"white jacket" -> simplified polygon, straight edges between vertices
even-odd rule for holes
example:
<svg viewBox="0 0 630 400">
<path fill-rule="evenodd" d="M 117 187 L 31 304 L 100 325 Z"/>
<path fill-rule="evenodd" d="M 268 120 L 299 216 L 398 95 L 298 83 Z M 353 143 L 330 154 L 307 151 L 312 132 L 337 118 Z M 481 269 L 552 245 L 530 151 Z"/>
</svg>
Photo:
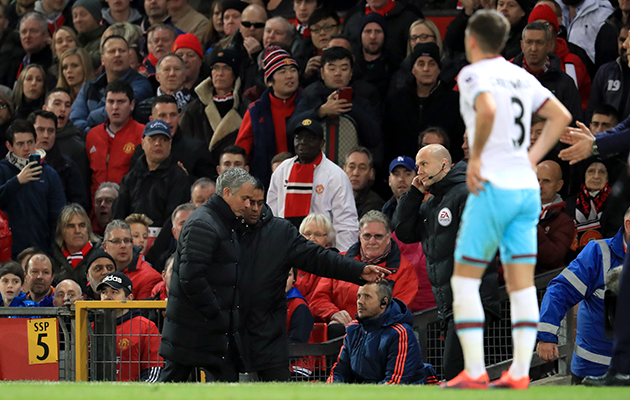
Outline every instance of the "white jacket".
<svg viewBox="0 0 630 400">
<path fill-rule="evenodd" d="M 358 241 L 358 218 L 352 186 L 346 174 L 343 170 L 324 155 L 321 163 L 314 169 L 313 186 L 313 193 L 311 203 L 310 213 L 319 213 L 328 217 L 331 221 L 336 232 L 336 246 L 342 253 Z M 267 197 L 267 203 L 275 216 L 284 218 L 287 182 L 293 165 L 297 160 L 297 156 L 284 161 L 273 173 Z"/>
<path fill-rule="evenodd" d="M 561 0 L 555 0 L 562 7 L 562 23 L 567 29 L 567 40 L 572 43 L 584 49 L 592 61 L 595 62 L 595 42 L 600 29 L 614 9 L 608 0 L 585 0 L 577 9 L 576 15 L 572 21 L 569 21 L 569 7 L 564 4 Z"/>
</svg>

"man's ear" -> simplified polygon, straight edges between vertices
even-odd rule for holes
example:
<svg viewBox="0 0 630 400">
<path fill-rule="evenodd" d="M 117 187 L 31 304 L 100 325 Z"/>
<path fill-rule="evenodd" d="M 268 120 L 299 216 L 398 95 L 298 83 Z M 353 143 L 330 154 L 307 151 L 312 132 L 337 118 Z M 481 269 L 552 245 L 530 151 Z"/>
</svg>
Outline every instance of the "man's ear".
<svg viewBox="0 0 630 400">
<path fill-rule="evenodd" d="M 564 182 L 562 179 L 558 182 L 556 189 L 556 192 L 558 192 L 562 189 Z"/>
<path fill-rule="evenodd" d="M 135 107 L 135 100 L 132 100 L 131 103 L 131 111 L 133 111 Z"/>
<path fill-rule="evenodd" d="M 127 296 L 127 300 L 131 300 L 130 301 L 134 299 L 133 297 L 133 293 L 132 293 Z"/>
<path fill-rule="evenodd" d="M 243 168 L 245 171 L 249 173 L 250 169 L 249 165 L 245 165 Z"/>
</svg>

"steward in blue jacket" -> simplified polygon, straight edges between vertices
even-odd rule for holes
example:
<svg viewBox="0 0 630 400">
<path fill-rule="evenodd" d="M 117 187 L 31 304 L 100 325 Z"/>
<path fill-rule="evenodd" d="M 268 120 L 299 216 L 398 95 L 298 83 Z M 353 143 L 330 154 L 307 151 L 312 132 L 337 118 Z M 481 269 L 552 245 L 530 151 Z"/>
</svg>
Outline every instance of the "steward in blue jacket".
<svg viewBox="0 0 630 400">
<path fill-rule="evenodd" d="M 580 302 L 575 349 L 570 371 L 577 377 L 604 375 L 610 365 L 613 349 L 613 341 L 606 338 L 604 327 L 604 295 L 606 288 L 605 281 L 609 270 L 622 266 L 625 255 L 625 244 L 628 235 L 622 229 L 611 239 L 590 241 L 575 260 L 559 275 L 550 282 L 542 302 L 538 330 L 538 338 L 539 342 L 557 343 L 560 324 L 567 311 Z M 538 343 L 539 356 L 541 347 L 544 343 Z"/>
<path fill-rule="evenodd" d="M 327 383 L 367 383 L 390 384 L 437 384 L 432 365 L 423 363 L 421 350 L 412 329 L 412 314 L 404 303 L 398 299 L 392 297 L 392 290 L 387 281 L 383 280 L 377 284 L 367 284 L 361 287 L 357 295 L 358 319 L 350 323 L 346 328 L 346 334 L 337 362 L 334 366 L 328 379 Z"/>
</svg>

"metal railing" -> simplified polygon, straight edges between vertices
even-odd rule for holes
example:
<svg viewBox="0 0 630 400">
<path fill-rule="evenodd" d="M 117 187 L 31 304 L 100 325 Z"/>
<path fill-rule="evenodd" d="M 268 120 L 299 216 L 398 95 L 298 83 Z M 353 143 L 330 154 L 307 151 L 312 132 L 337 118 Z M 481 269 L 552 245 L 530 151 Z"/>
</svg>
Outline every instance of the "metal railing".
<svg viewBox="0 0 630 400">
<path fill-rule="evenodd" d="M 512 359 L 512 350 L 510 304 L 508 295 L 504 286 L 499 289 L 499 297 L 501 314 L 499 320 L 489 325 L 486 330 L 484 339 L 485 361 L 490 379 L 498 379 L 502 372 L 508 369 Z M 444 379 L 443 366 L 444 343 L 442 328 L 442 322 L 438 317 L 438 313 L 436 307 L 414 314 L 413 328 L 417 335 L 423 353 L 424 361 L 433 365 L 436 370 L 436 377 L 440 380 Z M 313 369 L 310 380 L 325 381 L 344 341 L 341 337 L 327 342 L 316 344 L 294 344 L 289 346 L 290 361 L 292 365 L 305 356 L 324 358 L 325 362 L 320 363 L 326 368 Z M 570 374 L 570 365 L 574 346 L 575 320 L 572 308 L 566 315 L 560 328 L 558 350 L 560 355 L 558 372 L 563 375 Z M 549 282 L 559 274 L 563 269 L 559 269 L 536 276 L 535 283 L 538 294 L 539 305 Z M 531 366 L 536 367 L 546 363 L 534 354 Z M 292 380 L 304 380 L 299 376 L 292 375 Z"/>
</svg>

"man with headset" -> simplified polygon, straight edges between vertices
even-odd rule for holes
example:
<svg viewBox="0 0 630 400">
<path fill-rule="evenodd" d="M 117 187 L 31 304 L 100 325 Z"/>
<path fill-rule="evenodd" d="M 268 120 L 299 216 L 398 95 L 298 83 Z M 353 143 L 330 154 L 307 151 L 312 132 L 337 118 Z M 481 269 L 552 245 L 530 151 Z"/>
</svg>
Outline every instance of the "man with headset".
<svg viewBox="0 0 630 400">
<path fill-rule="evenodd" d="M 432 365 L 422 363 L 422 353 L 412 329 L 413 316 L 403 301 L 393 297 L 392 284 L 387 279 L 376 283 L 368 283 L 358 289 L 357 296 L 357 319 L 349 323 L 337 363 L 332 368 L 327 383 L 367 383 L 390 384 L 436 384 L 437 380 Z"/>
<path fill-rule="evenodd" d="M 455 329 L 452 306 L 453 299 L 450 281 L 453 273 L 455 244 L 461 218 L 468 194 L 466 183 L 466 174 L 467 164 L 463 161 L 453 165 L 450 153 L 442 145 L 432 144 L 419 149 L 416 158 L 418 172 L 409 190 L 401 196 L 393 219 L 396 235 L 400 241 L 407 244 L 421 242 L 425 254 L 428 277 L 431 284 L 439 316 L 443 322 L 445 348 L 443 361 L 445 378 L 449 380 L 458 375 L 464 368 L 463 354 Z M 497 263 L 490 263 L 482 280 L 480 292 L 486 316 L 486 321 L 491 321 L 498 317 L 500 310 L 498 299 Z"/>
</svg>

